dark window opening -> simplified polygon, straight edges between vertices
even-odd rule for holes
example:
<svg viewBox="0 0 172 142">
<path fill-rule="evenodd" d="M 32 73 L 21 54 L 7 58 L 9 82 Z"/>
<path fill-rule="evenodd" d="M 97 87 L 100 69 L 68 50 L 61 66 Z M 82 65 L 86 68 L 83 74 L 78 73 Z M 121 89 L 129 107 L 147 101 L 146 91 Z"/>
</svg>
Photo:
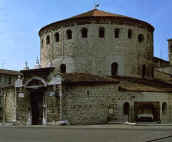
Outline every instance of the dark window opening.
<svg viewBox="0 0 172 142">
<path fill-rule="evenodd" d="M 61 64 L 60 69 L 61 74 L 62 73 L 66 73 L 66 65 L 65 64 Z"/>
<path fill-rule="evenodd" d="M 67 30 L 66 35 L 67 33 L 67 39 L 72 39 L 72 31 L 71 30 Z"/>
<path fill-rule="evenodd" d="M 169 52 L 172 53 L 172 45 L 170 45 L 170 47 Z"/>
<path fill-rule="evenodd" d="M 116 63 L 112 63 L 111 68 L 111 75 L 113 76 L 117 75 L 118 71 L 118 64 Z"/>
<path fill-rule="evenodd" d="M 162 105 L 162 113 L 165 114 L 166 114 L 167 110 L 167 103 L 164 102 Z"/>
<path fill-rule="evenodd" d="M 43 46 L 43 40 L 42 38 L 41 43 Z"/>
<path fill-rule="evenodd" d="M 128 38 L 131 39 L 132 37 L 132 30 L 130 28 L 128 31 Z"/>
<path fill-rule="evenodd" d="M 12 78 L 10 76 L 8 79 L 8 84 L 11 84 L 12 82 Z"/>
<path fill-rule="evenodd" d="M 99 36 L 100 38 L 104 38 L 105 36 L 105 31 L 104 27 L 100 27 L 99 30 Z"/>
<path fill-rule="evenodd" d="M 146 73 L 146 65 L 143 65 L 142 68 L 142 78 L 144 78 Z"/>
<path fill-rule="evenodd" d="M 130 107 L 129 103 L 127 102 L 126 102 L 123 107 L 123 111 L 124 115 L 129 115 Z"/>
<path fill-rule="evenodd" d="M 114 34 L 115 38 L 119 38 L 120 30 L 121 29 L 115 29 Z"/>
<path fill-rule="evenodd" d="M 47 36 L 46 40 L 46 44 L 50 44 L 50 36 Z"/>
<path fill-rule="evenodd" d="M 59 32 L 55 33 L 55 41 L 58 42 L 59 42 L 59 33 L 57 33 Z"/>
<path fill-rule="evenodd" d="M 152 72 L 151 70 L 152 75 L 151 73 L 153 79 L 154 77 L 154 67 L 152 67 Z"/>
<path fill-rule="evenodd" d="M 88 34 L 88 29 L 86 28 L 82 28 L 81 32 L 82 36 L 82 38 L 87 38 Z"/>
<path fill-rule="evenodd" d="M 144 35 L 143 34 L 139 34 L 138 36 L 138 40 L 140 43 L 144 41 Z"/>
</svg>

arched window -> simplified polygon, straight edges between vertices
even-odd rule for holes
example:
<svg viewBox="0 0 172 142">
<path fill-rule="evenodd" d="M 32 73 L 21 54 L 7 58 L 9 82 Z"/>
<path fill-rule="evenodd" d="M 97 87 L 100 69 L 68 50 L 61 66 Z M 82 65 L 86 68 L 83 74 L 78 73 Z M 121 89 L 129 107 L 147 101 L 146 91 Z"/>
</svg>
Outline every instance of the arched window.
<svg viewBox="0 0 172 142">
<path fill-rule="evenodd" d="M 59 42 L 59 33 L 57 33 L 59 32 L 55 33 L 54 37 L 55 35 L 55 41 L 58 42 Z"/>
<path fill-rule="evenodd" d="M 128 29 L 128 38 L 131 39 L 132 37 L 132 30 L 130 29 Z"/>
<path fill-rule="evenodd" d="M 67 37 L 67 39 L 72 39 L 72 31 L 70 29 L 66 31 Z"/>
<path fill-rule="evenodd" d="M 167 113 L 167 103 L 165 101 L 162 105 L 162 113 L 165 114 Z"/>
<path fill-rule="evenodd" d="M 129 115 L 130 107 L 129 103 L 127 102 L 125 103 L 124 103 L 123 107 L 123 111 L 124 115 Z"/>
<path fill-rule="evenodd" d="M 88 29 L 86 28 L 82 28 L 81 30 L 81 34 L 82 38 L 87 38 L 88 34 Z"/>
<path fill-rule="evenodd" d="M 104 27 L 100 27 L 99 30 L 99 36 L 100 38 L 104 38 L 105 36 L 105 31 Z"/>
<path fill-rule="evenodd" d="M 118 74 L 118 63 L 114 62 L 116 63 L 112 63 L 111 66 L 111 75 L 114 76 Z"/>
<path fill-rule="evenodd" d="M 144 35 L 143 34 L 139 34 L 138 36 L 138 40 L 140 43 L 144 41 Z"/>
<path fill-rule="evenodd" d="M 146 67 L 145 63 L 142 67 L 142 78 L 144 78 L 146 73 Z"/>
<path fill-rule="evenodd" d="M 66 73 L 66 64 L 61 64 L 60 67 L 60 72 L 62 73 Z"/>
<path fill-rule="evenodd" d="M 50 44 L 50 38 L 49 34 L 46 38 L 46 43 L 47 45 Z"/>
<path fill-rule="evenodd" d="M 119 38 L 120 32 L 120 28 L 119 30 L 118 28 L 114 30 L 114 36 L 115 38 Z"/>
</svg>

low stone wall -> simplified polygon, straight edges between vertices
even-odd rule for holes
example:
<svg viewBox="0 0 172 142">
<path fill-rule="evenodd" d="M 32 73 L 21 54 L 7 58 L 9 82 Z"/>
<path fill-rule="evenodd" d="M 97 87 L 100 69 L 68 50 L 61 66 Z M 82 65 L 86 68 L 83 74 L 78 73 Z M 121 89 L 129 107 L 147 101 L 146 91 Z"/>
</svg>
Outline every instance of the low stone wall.
<svg viewBox="0 0 172 142">
<path fill-rule="evenodd" d="M 68 120 L 71 124 L 87 124 L 106 123 L 108 120 L 109 122 L 110 117 L 113 117 L 113 114 L 110 115 L 109 111 L 110 107 L 110 103 L 112 107 L 114 105 L 109 102 L 111 102 L 111 98 L 110 96 L 115 93 L 116 87 L 117 86 L 109 84 L 111 85 L 100 85 L 94 86 L 96 85 L 90 86 L 67 86 L 65 89 L 63 100 L 63 118 L 64 120 Z"/>
</svg>

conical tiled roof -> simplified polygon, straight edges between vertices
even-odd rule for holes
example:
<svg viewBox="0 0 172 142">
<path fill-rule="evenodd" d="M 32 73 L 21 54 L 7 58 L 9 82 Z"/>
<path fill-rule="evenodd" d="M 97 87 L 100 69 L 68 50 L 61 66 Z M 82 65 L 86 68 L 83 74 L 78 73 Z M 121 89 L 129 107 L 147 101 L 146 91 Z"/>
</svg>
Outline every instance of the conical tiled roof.
<svg viewBox="0 0 172 142">
<path fill-rule="evenodd" d="M 125 17 L 127 16 L 117 15 L 119 14 L 114 14 L 100 10 L 96 9 L 93 9 L 93 10 L 80 14 L 76 16 L 70 18 L 75 18 L 90 17 Z"/>
<path fill-rule="evenodd" d="M 91 18 L 91 19 L 96 18 L 107 18 L 119 21 L 125 24 L 126 24 L 128 20 L 131 26 L 131 23 L 135 24 L 138 23 L 140 25 L 144 25 L 142 26 L 141 27 L 145 26 L 143 27 L 147 27 L 152 31 L 154 31 L 154 27 L 148 23 L 137 19 L 121 15 L 117 14 L 114 14 L 100 10 L 96 9 L 93 9 L 93 10 L 77 15 L 60 21 L 58 21 L 54 23 L 48 25 L 44 27 L 40 30 L 39 35 L 43 30 L 47 30 L 45 29 L 58 25 L 56 24 L 61 24 L 66 22 L 70 22 L 76 20 L 88 19 Z"/>
</svg>

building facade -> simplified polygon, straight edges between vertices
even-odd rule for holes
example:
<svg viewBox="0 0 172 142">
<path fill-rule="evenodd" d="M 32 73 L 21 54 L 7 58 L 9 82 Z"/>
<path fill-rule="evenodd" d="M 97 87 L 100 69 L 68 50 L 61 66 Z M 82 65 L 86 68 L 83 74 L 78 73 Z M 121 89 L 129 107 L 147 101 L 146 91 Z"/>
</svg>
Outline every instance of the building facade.
<svg viewBox="0 0 172 142">
<path fill-rule="evenodd" d="M 39 31 L 40 41 L 40 66 L 38 62 L 35 69 L 26 69 L 20 71 L 21 76 L 15 81 L 15 85 L 2 87 L 1 92 L 4 102 L 3 123 L 11 123 L 19 125 L 45 125 L 50 124 L 54 125 L 59 124 L 59 121 L 66 120 L 71 124 L 93 124 L 113 122 L 124 122 L 128 121 L 132 122 L 145 121 L 168 123 L 172 123 L 172 101 L 171 62 L 171 58 L 169 62 L 153 57 L 153 37 L 154 27 L 146 22 L 121 15 L 113 14 L 96 9 L 84 13 L 61 21 L 59 21 L 48 25 L 44 27 Z M 171 57 L 171 39 L 169 40 L 169 57 Z"/>
</svg>

